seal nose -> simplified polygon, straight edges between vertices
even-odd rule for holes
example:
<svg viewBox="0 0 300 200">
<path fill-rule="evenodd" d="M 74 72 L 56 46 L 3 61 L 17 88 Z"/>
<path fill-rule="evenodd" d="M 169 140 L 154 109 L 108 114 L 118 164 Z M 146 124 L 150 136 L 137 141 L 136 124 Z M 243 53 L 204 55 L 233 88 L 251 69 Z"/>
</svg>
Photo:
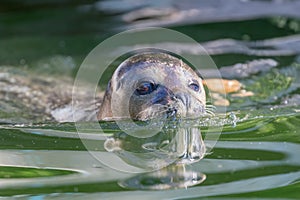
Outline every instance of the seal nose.
<svg viewBox="0 0 300 200">
<path fill-rule="evenodd" d="M 180 100 L 185 106 L 187 108 L 191 107 L 191 101 L 189 95 L 185 93 L 178 93 L 175 95 L 176 99 Z"/>
<path fill-rule="evenodd" d="M 168 105 L 170 102 L 175 100 L 175 96 L 173 92 L 167 88 L 163 86 L 160 86 L 157 88 L 157 92 L 155 96 L 151 99 L 151 103 L 153 104 L 157 104 Z"/>
</svg>

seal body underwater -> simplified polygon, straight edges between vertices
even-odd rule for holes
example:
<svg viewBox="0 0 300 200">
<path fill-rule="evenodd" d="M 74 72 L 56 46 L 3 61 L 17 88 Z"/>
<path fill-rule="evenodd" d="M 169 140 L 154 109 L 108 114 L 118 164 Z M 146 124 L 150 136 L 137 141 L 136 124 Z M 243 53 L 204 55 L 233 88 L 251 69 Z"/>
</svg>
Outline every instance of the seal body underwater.
<svg viewBox="0 0 300 200">
<path fill-rule="evenodd" d="M 129 58 L 119 65 L 115 71 L 107 87 L 102 104 L 97 115 L 98 120 L 110 120 L 124 118 L 130 118 L 134 120 L 138 120 L 145 121 L 153 118 L 173 116 L 192 118 L 202 116 L 205 110 L 206 95 L 202 84 L 202 80 L 194 70 L 180 59 L 166 53 L 158 52 L 150 52 L 148 53 L 140 53 Z"/>
</svg>

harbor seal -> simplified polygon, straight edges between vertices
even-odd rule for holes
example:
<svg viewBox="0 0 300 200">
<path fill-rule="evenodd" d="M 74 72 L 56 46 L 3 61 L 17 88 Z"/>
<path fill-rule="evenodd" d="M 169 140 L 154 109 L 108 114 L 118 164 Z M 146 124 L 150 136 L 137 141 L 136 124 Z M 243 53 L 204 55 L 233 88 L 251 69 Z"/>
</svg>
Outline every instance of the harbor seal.
<svg viewBox="0 0 300 200">
<path fill-rule="evenodd" d="M 130 57 L 120 64 L 113 74 L 111 79 L 108 85 L 101 105 L 97 116 L 98 120 L 110 120 L 124 118 L 130 118 L 134 120 L 146 121 L 153 118 L 175 116 L 190 118 L 200 117 L 205 111 L 206 97 L 201 77 L 187 64 L 180 59 L 176 57 L 163 52 L 144 52 Z"/>
</svg>

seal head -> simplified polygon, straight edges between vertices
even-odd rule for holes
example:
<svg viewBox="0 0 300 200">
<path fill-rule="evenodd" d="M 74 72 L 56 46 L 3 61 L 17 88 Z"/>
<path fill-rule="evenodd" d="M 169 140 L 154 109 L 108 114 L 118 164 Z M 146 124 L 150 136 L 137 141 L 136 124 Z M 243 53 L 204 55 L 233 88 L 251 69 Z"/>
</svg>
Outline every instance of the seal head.
<svg viewBox="0 0 300 200">
<path fill-rule="evenodd" d="M 165 53 L 149 52 L 151 53 L 143 53 L 132 56 L 119 65 L 112 77 L 109 83 L 101 106 L 97 116 L 99 120 L 113 120 L 123 118 L 130 118 L 134 120 L 138 120 L 145 121 L 153 118 L 175 116 L 193 118 L 201 116 L 205 111 L 205 106 L 206 98 L 204 89 L 202 84 L 202 80 L 195 71 L 180 59 Z"/>
</svg>

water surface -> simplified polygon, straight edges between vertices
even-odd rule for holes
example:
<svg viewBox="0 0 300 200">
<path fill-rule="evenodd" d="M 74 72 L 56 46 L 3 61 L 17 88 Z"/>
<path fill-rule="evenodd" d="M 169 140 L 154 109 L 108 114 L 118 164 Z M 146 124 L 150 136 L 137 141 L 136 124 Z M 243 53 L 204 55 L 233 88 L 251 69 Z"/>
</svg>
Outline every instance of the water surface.
<svg viewBox="0 0 300 200">
<path fill-rule="evenodd" d="M 265 199 L 299 199 L 300 161 L 299 113 L 300 95 L 299 91 L 300 59 L 300 42 L 299 1 L 187 1 L 183 2 L 167 1 L 154 1 L 148 2 L 115 0 L 113 1 L 94 1 L 70 3 L 69 1 L 55 1 L 46 3 L 23 1 L 17 3 L 3 2 L 0 8 L 0 81 L 1 85 L 0 108 L 0 196 L 15 196 L 21 199 L 137 199 L 197 199 L 201 197 L 221 199 L 244 199 L 248 198 Z M 188 166 L 186 170 L 204 174 L 207 178 L 200 184 L 187 188 L 160 190 L 151 190 L 143 189 L 141 179 L 146 177 L 146 184 L 153 184 L 146 176 L 113 170 L 98 161 L 87 151 L 79 137 L 83 137 L 98 145 L 98 154 L 104 157 L 109 156 L 103 146 L 106 135 L 101 136 L 102 140 L 86 126 L 86 131 L 79 136 L 73 123 L 58 123 L 42 116 L 43 111 L 34 111 L 23 106 L 23 99 L 14 98 L 16 88 L 6 87 L 12 77 L 23 77 L 26 81 L 28 76 L 48 77 L 51 83 L 62 83 L 72 88 L 72 81 L 84 57 L 101 41 L 119 31 L 134 27 L 146 27 L 148 26 L 164 26 L 185 33 L 201 43 L 212 57 L 225 78 L 238 79 L 247 91 L 252 91 L 255 95 L 246 98 L 231 94 L 227 96 L 230 101 L 226 117 L 213 123 L 224 126 L 219 141 L 213 150 L 200 161 Z M 192 44 L 169 43 L 156 45 L 169 45 L 176 49 L 176 53 L 197 56 Z M 108 136 L 119 131 L 115 124 L 106 122 L 103 126 Z M 198 125 L 203 131 L 204 137 L 207 124 L 204 121 Z M 50 84 L 46 81 L 34 83 L 39 85 Z M 236 118 L 232 118 L 229 112 L 233 112 Z M 23 89 L 17 84 L 17 89 Z"/>
</svg>

